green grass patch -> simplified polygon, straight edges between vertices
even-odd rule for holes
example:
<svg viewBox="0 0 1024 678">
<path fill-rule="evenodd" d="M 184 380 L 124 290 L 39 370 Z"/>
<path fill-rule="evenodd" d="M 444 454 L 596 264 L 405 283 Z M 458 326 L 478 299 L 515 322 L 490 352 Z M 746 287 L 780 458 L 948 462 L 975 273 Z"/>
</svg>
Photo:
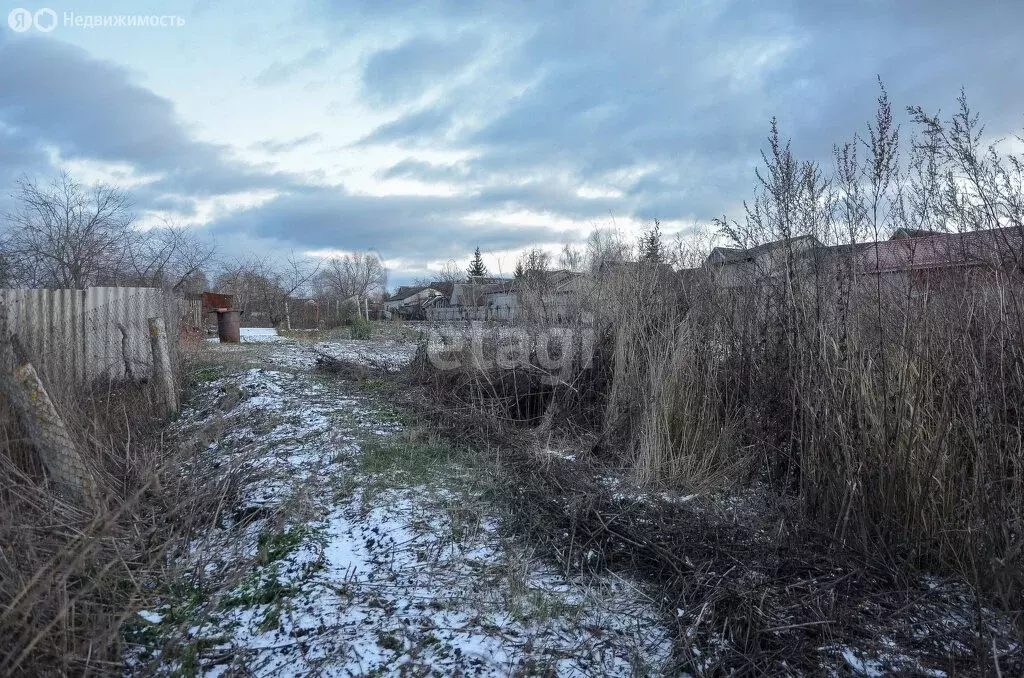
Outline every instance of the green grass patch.
<svg viewBox="0 0 1024 678">
<path fill-rule="evenodd" d="M 249 607 L 259 605 L 268 605 L 276 603 L 295 594 L 299 589 L 293 584 L 280 581 L 278 576 L 279 572 L 278 564 L 274 563 L 268 568 L 255 570 L 248 576 L 230 593 L 223 598 L 221 603 L 224 608 L 241 607 Z"/>
<path fill-rule="evenodd" d="M 205 366 L 194 371 L 191 376 L 194 383 L 198 384 L 211 382 L 221 378 L 224 374 L 224 369 L 220 366 Z"/>
<path fill-rule="evenodd" d="M 296 550 L 305 541 L 314 534 L 312 530 L 308 525 L 302 524 L 283 531 L 267 531 L 260 534 L 257 544 L 259 550 L 256 561 L 257 565 L 266 565 L 283 559 Z"/>
<path fill-rule="evenodd" d="M 365 442 L 359 461 L 359 469 L 363 474 L 397 480 L 408 486 L 424 484 L 434 478 L 437 470 L 454 462 L 458 456 L 457 451 L 449 444 L 438 437 L 418 428 L 410 428 L 394 435 Z"/>
<path fill-rule="evenodd" d="M 393 633 L 390 632 L 378 631 L 378 645 L 382 648 L 396 652 L 401 652 L 403 649 L 403 645 L 400 639 Z"/>
</svg>

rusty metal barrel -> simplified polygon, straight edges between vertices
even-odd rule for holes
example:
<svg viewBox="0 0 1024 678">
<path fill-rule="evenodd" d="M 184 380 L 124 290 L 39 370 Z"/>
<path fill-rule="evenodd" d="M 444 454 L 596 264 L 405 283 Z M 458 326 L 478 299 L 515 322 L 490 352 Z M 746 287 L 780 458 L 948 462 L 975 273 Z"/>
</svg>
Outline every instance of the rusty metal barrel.
<svg viewBox="0 0 1024 678">
<path fill-rule="evenodd" d="M 225 309 L 221 310 L 217 310 L 218 326 L 218 335 L 221 343 L 240 343 L 240 315 L 239 311 Z"/>
</svg>

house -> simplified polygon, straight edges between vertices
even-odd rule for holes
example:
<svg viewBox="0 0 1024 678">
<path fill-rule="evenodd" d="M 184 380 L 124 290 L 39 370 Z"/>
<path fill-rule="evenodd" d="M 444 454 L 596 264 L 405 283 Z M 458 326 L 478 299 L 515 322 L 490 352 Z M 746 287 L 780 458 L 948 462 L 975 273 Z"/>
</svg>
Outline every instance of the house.
<svg viewBox="0 0 1024 678">
<path fill-rule="evenodd" d="M 441 296 L 441 292 L 427 285 L 417 285 L 413 286 L 401 286 L 384 301 L 384 312 L 403 314 L 421 308 L 423 304 L 433 298 Z"/>
<path fill-rule="evenodd" d="M 445 297 L 444 283 L 431 283 L 427 285 L 401 286 L 384 302 L 383 314 L 388 318 L 396 316 L 407 318 L 423 318 L 425 309 Z"/>
<path fill-rule="evenodd" d="M 515 315 L 518 302 L 512 289 L 512 281 L 508 279 L 479 276 L 471 276 L 464 282 L 451 284 L 451 292 L 445 299 L 439 300 L 428 309 L 427 316 L 430 320 L 451 321 L 507 319 Z"/>
<path fill-rule="evenodd" d="M 546 271 L 529 271 L 513 281 L 511 292 L 515 297 L 515 306 L 517 313 L 539 321 L 552 322 L 563 322 L 577 316 L 581 310 L 580 302 L 584 293 L 589 291 L 590 277 L 580 272 L 565 269 L 558 269 Z"/>
<path fill-rule="evenodd" d="M 955 233 L 939 233 L 928 231 L 917 231 L 915 235 L 908 235 L 902 228 L 890 240 L 866 244 L 858 250 L 857 271 L 868 274 L 884 274 L 899 271 L 913 271 L 958 268 L 997 267 L 1001 268 L 1018 264 L 1022 251 L 1022 232 L 1014 227 Z"/>
<path fill-rule="evenodd" d="M 854 269 L 859 275 L 885 281 L 888 287 L 913 297 L 928 297 L 940 292 L 961 290 L 965 284 L 971 284 L 981 290 L 986 283 L 1001 275 L 1020 275 L 1024 261 L 1024 234 L 1016 227 L 952 233 L 939 233 L 931 231 L 917 231 L 909 233 L 901 229 L 890 240 L 866 244 L 858 249 L 854 259 Z"/>
<path fill-rule="evenodd" d="M 431 320 L 446 321 L 505 321 L 519 318 L 525 313 L 532 317 L 552 319 L 568 318 L 571 304 L 586 287 L 586 276 L 582 273 L 559 269 L 552 271 L 533 271 L 514 279 L 477 276 L 470 277 L 464 282 L 452 284 L 450 295 L 445 299 L 439 299 L 426 310 L 426 317 Z"/>
<path fill-rule="evenodd" d="M 705 268 L 711 271 L 715 283 L 721 287 L 728 288 L 746 287 L 756 282 L 761 283 L 773 280 L 784 280 L 787 272 L 798 262 L 807 262 L 811 253 L 820 253 L 825 247 L 816 237 L 807 235 L 782 239 L 747 248 L 715 247 L 705 261 Z"/>
<path fill-rule="evenodd" d="M 471 276 L 464 282 L 453 284 L 449 302 L 449 307 L 461 307 L 466 308 L 486 306 L 485 296 L 491 294 L 499 294 L 507 292 L 510 288 L 511 281 L 507 279 L 478 276 Z"/>
<path fill-rule="evenodd" d="M 890 288 L 916 296 L 929 289 L 937 289 L 942 280 L 963 280 L 966 272 L 1020 271 L 1024 242 L 1021 231 L 1015 227 L 954 233 L 945 233 L 921 229 L 900 228 L 885 241 L 827 246 L 812 236 L 802 236 L 774 241 L 746 249 L 723 247 L 714 248 L 705 263 L 716 285 L 726 289 L 744 289 L 754 286 L 762 287 L 785 281 L 788 276 L 803 278 L 812 275 L 836 279 L 843 273 L 863 283 L 884 280 Z"/>
</svg>

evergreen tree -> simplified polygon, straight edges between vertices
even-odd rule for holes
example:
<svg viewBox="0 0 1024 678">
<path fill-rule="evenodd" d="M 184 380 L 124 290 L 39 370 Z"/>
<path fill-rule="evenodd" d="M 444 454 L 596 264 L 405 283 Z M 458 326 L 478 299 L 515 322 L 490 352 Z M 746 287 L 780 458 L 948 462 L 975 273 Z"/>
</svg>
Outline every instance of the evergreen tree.
<svg viewBox="0 0 1024 678">
<path fill-rule="evenodd" d="M 640 261 L 655 264 L 661 264 L 664 260 L 664 253 L 660 230 L 660 222 L 655 219 L 653 228 L 642 235 L 640 239 Z"/>
<path fill-rule="evenodd" d="M 477 247 L 467 272 L 470 277 L 477 276 L 487 276 L 487 271 L 486 267 L 482 259 L 481 252 L 479 247 Z"/>
<path fill-rule="evenodd" d="M 525 271 L 522 260 L 518 260 L 516 265 L 514 273 L 514 277 L 517 279 L 521 279 L 525 275 Z"/>
</svg>

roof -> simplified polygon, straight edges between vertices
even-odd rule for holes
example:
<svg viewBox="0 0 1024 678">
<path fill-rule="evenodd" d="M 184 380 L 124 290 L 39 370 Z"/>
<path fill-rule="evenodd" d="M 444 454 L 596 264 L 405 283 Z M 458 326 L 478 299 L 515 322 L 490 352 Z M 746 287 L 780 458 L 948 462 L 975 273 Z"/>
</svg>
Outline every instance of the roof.
<svg viewBox="0 0 1024 678">
<path fill-rule="evenodd" d="M 1016 261 L 1022 254 L 1022 232 L 1014 227 L 954 233 L 935 233 L 912 236 L 894 236 L 891 240 L 872 243 L 858 249 L 857 261 L 862 271 L 873 273 L 960 266 L 998 265 L 1008 261 Z"/>
<path fill-rule="evenodd" d="M 599 267 L 599 272 L 615 272 L 616 270 L 625 271 L 633 271 L 638 270 L 644 267 L 651 266 L 651 262 L 641 261 L 617 261 L 610 260 L 606 261 L 602 261 Z M 672 273 L 673 269 L 671 265 L 667 263 L 658 263 L 656 266 L 659 275 L 666 273 Z"/>
<path fill-rule="evenodd" d="M 433 281 L 429 284 L 429 288 L 436 290 L 446 297 L 450 298 L 454 288 L 454 283 L 447 281 Z"/>
<path fill-rule="evenodd" d="M 896 230 L 890 239 L 893 240 L 901 238 L 911 238 L 943 234 L 941 232 L 932 230 L 901 227 Z"/>
<path fill-rule="evenodd" d="M 437 289 L 432 285 L 404 286 L 400 286 L 388 299 L 388 301 L 398 301 L 407 299 L 426 290 L 433 289 Z"/>
<path fill-rule="evenodd" d="M 573 283 L 585 277 L 584 273 L 567 269 L 556 269 L 552 270 L 528 270 L 522 277 L 512 280 L 510 289 L 515 290 L 521 289 L 525 284 L 536 284 L 557 291 L 565 291 L 572 287 Z"/>
<path fill-rule="evenodd" d="M 1004 228 L 954 233 L 945 233 L 920 229 L 901 228 L 896 231 L 890 239 L 885 241 L 825 246 L 811 235 L 774 241 L 746 249 L 719 247 L 713 249 L 707 260 L 707 264 L 729 264 L 752 260 L 764 254 L 802 242 L 809 246 L 799 248 L 795 255 L 800 258 L 826 256 L 852 256 L 858 271 L 869 273 L 882 273 L 895 271 L 960 266 L 994 265 L 1019 258 L 1024 252 L 1024 235 L 1019 228 Z"/>
<path fill-rule="evenodd" d="M 203 292 L 199 297 L 205 312 L 211 312 L 219 308 L 231 308 L 233 303 L 233 295 L 229 294 L 224 294 L 212 292 Z"/>
<path fill-rule="evenodd" d="M 779 249 L 796 245 L 805 245 L 809 247 L 820 247 L 823 245 L 812 235 L 803 235 L 772 241 L 748 248 L 720 247 L 713 248 L 707 259 L 707 263 L 734 263 L 752 259 Z"/>
</svg>

